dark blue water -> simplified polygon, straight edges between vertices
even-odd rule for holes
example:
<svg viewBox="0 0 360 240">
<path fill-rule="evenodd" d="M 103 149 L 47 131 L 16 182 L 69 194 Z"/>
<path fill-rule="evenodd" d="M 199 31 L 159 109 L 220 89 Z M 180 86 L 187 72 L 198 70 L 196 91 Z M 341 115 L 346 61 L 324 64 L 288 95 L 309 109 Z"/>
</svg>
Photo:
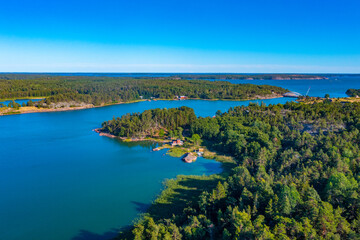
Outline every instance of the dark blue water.
<svg viewBox="0 0 360 240">
<path fill-rule="evenodd" d="M 311 96 L 322 97 L 326 94 L 330 94 L 330 97 L 346 97 L 347 95 L 345 94 L 346 90 L 352 88 L 356 89 L 360 89 L 360 76 L 339 76 L 337 77 L 329 77 L 329 79 L 321 80 L 219 80 L 222 81 L 228 81 L 232 83 L 250 83 L 260 85 L 264 85 L 264 84 L 277 86 L 282 87 L 305 95 L 309 89 L 308 95 Z"/>
<path fill-rule="evenodd" d="M 18 99 L 14 100 L 15 102 L 21 104 L 25 103 L 25 104 L 30 100 L 28 99 Z M 8 100 L 4 101 L 0 101 L 0 104 L 5 104 L 6 106 L 11 102 L 13 101 L 11 100 Z M 43 99 L 31 99 L 31 101 L 36 102 L 41 100 Z"/>
<path fill-rule="evenodd" d="M 167 156 L 164 151 L 151 152 L 151 143 L 133 144 L 126 144 L 114 139 L 101 137 L 91 130 L 100 126 L 103 121 L 131 112 L 141 112 L 146 109 L 157 108 L 187 106 L 194 108 L 198 116 L 212 116 L 219 109 L 225 112 L 230 106 L 247 105 L 249 101 L 238 102 L 234 101 L 211 101 L 188 100 L 184 101 L 157 101 L 126 104 L 76 111 L 0 116 L 0 239 L 10 240 L 23 239 L 48 240 L 73 239 L 106 239 L 116 235 L 117 228 L 130 224 L 133 219 L 146 208 L 161 190 L 164 179 L 173 178 L 179 174 L 211 174 L 221 172 L 221 163 L 200 158 L 194 164 L 185 164 L 180 159 Z M 284 102 L 290 99 L 279 99 L 264 100 L 267 104 L 272 103 Z"/>
</svg>

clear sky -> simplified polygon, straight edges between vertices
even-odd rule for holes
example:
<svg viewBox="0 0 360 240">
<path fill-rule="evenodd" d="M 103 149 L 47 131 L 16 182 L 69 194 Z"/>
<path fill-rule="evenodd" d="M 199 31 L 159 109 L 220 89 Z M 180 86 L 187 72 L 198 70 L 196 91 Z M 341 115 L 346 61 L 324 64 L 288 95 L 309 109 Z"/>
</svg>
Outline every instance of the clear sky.
<svg viewBox="0 0 360 240">
<path fill-rule="evenodd" d="M 7 72 L 236 72 L 240 73 L 259 72 L 360 73 L 360 0 L 216 0 L 150 0 L 64 0 L 60 1 L 40 0 L 3 0 L 0 7 L 0 72 Z"/>
</svg>

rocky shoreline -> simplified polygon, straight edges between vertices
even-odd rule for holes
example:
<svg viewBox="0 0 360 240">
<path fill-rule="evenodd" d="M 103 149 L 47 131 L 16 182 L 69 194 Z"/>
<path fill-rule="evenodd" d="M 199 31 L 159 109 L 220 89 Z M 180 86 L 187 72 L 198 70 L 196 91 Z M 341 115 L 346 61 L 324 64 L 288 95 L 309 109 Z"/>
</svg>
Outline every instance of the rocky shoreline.
<svg viewBox="0 0 360 240">
<path fill-rule="evenodd" d="M 99 133 L 99 136 L 105 136 L 111 138 L 121 138 L 114 135 L 108 133 L 104 133 L 100 131 L 100 128 L 97 129 L 92 130 L 95 131 L 97 133 Z"/>
<path fill-rule="evenodd" d="M 116 138 L 124 141 L 131 142 L 149 141 L 165 143 L 169 142 L 169 140 L 162 140 L 143 138 L 132 138 L 122 137 L 116 136 L 112 134 L 103 132 L 102 133 L 101 128 L 97 128 L 97 129 L 92 130 L 100 135 L 98 136 L 103 136 L 111 138 Z"/>
</svg>

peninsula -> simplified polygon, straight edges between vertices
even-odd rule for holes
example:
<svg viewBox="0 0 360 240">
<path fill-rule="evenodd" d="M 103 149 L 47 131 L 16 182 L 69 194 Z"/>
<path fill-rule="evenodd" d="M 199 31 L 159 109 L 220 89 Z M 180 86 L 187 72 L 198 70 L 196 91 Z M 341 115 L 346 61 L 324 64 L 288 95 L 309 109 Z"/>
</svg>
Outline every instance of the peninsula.
<svg viewBox="0 0 360 240">
<path fill-rule="evenodd" d="M 31 102 L 25 106 L 14 104 L 7 106 L 0 104 L 0 115 L 37 112 L 63 111 L 105 106 L 113 104 L 129 103 L 138 101 L 198 99 L 215 100 L 237 100 L 262 99 L 282 97 L 282 94 L 289 91 L 284 88 L 266 85 L 240 84 L 234 84 L 222 81 L 192 80 L 185 80 L 169 78 L 144 78 L 110 77 L 70 76 L 63 76 L 20 74 L 0 74 L 0 99 L 17 99 L 42 98 L 42 100 L 37 102 Z"/>
<path fill-rule="evenodd" d="M 130 114 L 104 122 L 101 131 L 125 137 L 150 135 L 164 137 L 175 133 L 177 138 L 183 137 L 197 139 L 201 145 L 218 153 L 228 153 L 227 159 L 216 158 L 224 163 L 224 173 L 207 176 L 181 176 L 166 183 L 166 188 L 154 202 L 145 215 L 130 230 L 122 233 L 118 239 L 294 239 L 350 239 L 360 234 L 360 221 L 358 213 L 360 209 L 359 193 L 360 153 L 358 121 L 360 109 L 359 103 L 331 101 L 324 100 L 310 104 L 291 102 L 284 104 L 261 106 L 257 104 L 232 108 L 227 112 L 218 114 L 214 117 L 195 117 L 192 109 L 186 107 L 162 110 L 158 109 L 148 110 L 140 114 Z"/>
<path fill-rule="evenodd" d="M 152 150 L 157 151 L 166 148 L 170 149 L 168 153 L 172 156 L 178 157 L 182 157 L 185 162 L 190 163 L 196 160 L 197 156 L 204 154 L 204 149 L 200 147 L 201 141 L 200 136 L 196 134 L 191 135 L 189 127 L 196 120 L 196 116 L 193 109 L 184 106 L 179 108 L 163 109 L 157 109 L 147 110 L 142 113 L 138 113 L 128 114 L 102 123 L 102 128 L 96 129 L 94 130 L 102 136 L 113 138 L 118 138 L 124 141 L 154 141 L 164 144 Z"/>
</svg>

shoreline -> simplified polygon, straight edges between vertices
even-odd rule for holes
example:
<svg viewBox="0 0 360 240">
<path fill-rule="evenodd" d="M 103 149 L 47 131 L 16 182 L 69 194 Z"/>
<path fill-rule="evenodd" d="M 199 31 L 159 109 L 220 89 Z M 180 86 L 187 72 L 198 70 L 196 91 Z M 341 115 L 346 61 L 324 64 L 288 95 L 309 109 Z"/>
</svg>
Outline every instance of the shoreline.
<svg viewBox="0 0 360 240">
<path fill-rule="evenodd" d="M 12 108 L 7 112 L 1 112 L 1 107 L 0 110 L 0 116 L 14 115 L 21 114 L 37 113 L 52 112 L 58 112 L 71 111 L 80 110 L 110 106 L 122 104 L 128 104 L 146 101 L 184 101 L 184 100 L 172 99 L 155 99 L 151 100 L 145 99 L 139 99 L 141 100 L 136 100 L 127 102 L 111 103 L 98 106 L 94 106 L 93 104 L 87 104 L 83 106 L 76 107 L 56 108 L 38 108 L 33 106 L 31 107 L 27 106 L 25 107 L 21 107 L 18 109 L 12 109 Z M 196 100 L 215 101 L 242 101 L 261 100 L 274 99 L 278 98 L 282 98 L 285 97 L 279 94 L 277 94 L 273 96 L 258 96 L 257 98 L 245 99 L 209 99 L 193 98 L 189 98 L 185 100 Z M 29 99 L 31 98 L 27 98 L 25 99 Z"/>
<path fill-rule="evenodd" d="M 165 179 L 159 193 L 154 196 L 154 199 L 148 208 L 142 212 L 137 214 L 140 219 L 143 214 L 148 214 L 154 218 L 167 216 L 165 212 L 178 213 L 186 206 L 182 204 L 175 203 L 174 199 L 180 197 L 176 194 L 176 190 L 179 189 L 187 191 L 191 191 L 191 194 L 187 196 L 191 198 L 199 195 L 205 191 L 209 191 L 214 188 L 219 181 L 224 181 L 236 164 L 235 158 L 224 153 L 208 149 L 206 144 L 197 147 L 206 149 L 201 157 L 209 161 L 215 161 L 219 163 L 221 168 L 219 172 L 210 174 L 200 174 L 196 175 L 192 174 L 188 175 L 178 174 L 174 177 L 169 179 Z M 130 139 L 115 136 L 108 133 L 102 133 L 99 128 L 92 130 L 101 136 L 120 139 L 125 141 Z M 131 226 L 127 226 L 124 230 L 120 232 L 116 239 L 120 236 L 127 235 L 132 228 Z M 147 141 L 160 142 L 155 139 L 145 139 L 131 139 L 130 142 Z M 187 180 L 194 182 L 194 179 L 196 183 L 193 183 L 190 189 L 186 184 Z M 182 160 L 185 164 L 189 164 L 178 156 L 173 156 L 169 154 L 171 156 Z M 164 206 L 164 202 L 169 202 Z M 166 139 L 162 141 L 168 142 Z M 195 188 L 197 192 L 193 192 Z M 169 152 L 169 149 L 165 150 Z"/>
<path fill-rule="evenodd" d="M 93 104 L 87 104 L 83 106 L 76 107 L 56 108 L 38 108 L 33 106 L 29 107 L 30 106 L 21 107 L 18 109 L 10 109 L 11 111 L 3 113 L 0 112 L 0 116 L 13 115 L 23 114 L 36 113 L 55 112 L 73 111 L 80 110 L 96 108 L 105 107 L 115 105 L 123 104 L 127 104 L 145 101 L 147 100 L 135 100 L 133 101 L 127 102 L 123 102 L 107 104 L 102 105 L 98 106 L 94 106 Z"/>
<path fill-rule="evenodd" d="M 119 139 L 125 142 L 134 142 L 149 141 L 163 143 L 167 143 L 171 140 L 160 139 L 146 138 L 132 138 L 122 137 L 116 136 L 112 134 L 103 132 L 100 129 L 102 128 L 98 128 L 91 130 L 99 134 L 99 136 L 104 136 L 106 137 Z"/>
</svg>

